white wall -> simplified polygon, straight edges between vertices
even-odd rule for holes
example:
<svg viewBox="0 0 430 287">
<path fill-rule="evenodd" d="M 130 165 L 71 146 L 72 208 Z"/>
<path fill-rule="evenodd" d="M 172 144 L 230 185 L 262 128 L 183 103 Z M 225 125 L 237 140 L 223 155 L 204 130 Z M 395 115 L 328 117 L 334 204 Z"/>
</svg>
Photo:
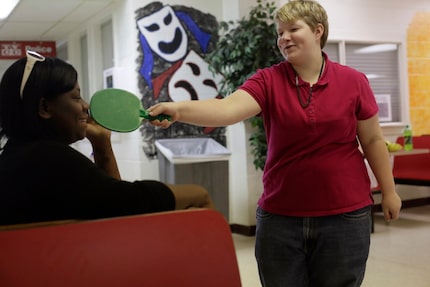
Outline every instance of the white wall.
<svg viewBox="0 0 430 287">
<path fill-rule="evenodd" d="M 416 11 L 430 11 L 430 1 L 426 0 L 347 0 L 321 0 L 320 2 L 326 9 L 329 15 L 330 30 L 329 39 L 334 40 L 365 41 L 380 41 L 397 42 L 405 44 L 407 27 Z M 227 128 L 227 144 L 232 153 L 230 161 L 230 222 L 245 225 L 255 225 L 255 213 L 256 203 L 261 193 L 262 188 L 260 172 L 256 172 L 252 164 L 248 149 L 249 126 L 242 122 Z M 102 12 L 106 14 L 112 14 L 114 31 L 115 53 L 114 63 L 122 73 L 117 87 L 126 89 L 138 94 L 136 70 L 136 61 L 138 44 L 134 10 L 144 6 L 153 1 L 141 0 L 116 0 L 112 9 Z M 143 153 L 141 146 L 139 131 L 127 134 L 114 134 L 114 148 L 123 178 L 128 180 L 141 179 L 158 179 L 158 162 L 154 160 L 148 160 Z M 220 20 L 237 19 L 247 14 L 249 7 L 255 5 L 256 1 L 248 0 L 233 0 L 211 1 L 191 0 L 161 1 L 166 4 L 176 4 L 194 7 L 204 12 L 210 13 Z M 72 47 L 77 47 L 78 35 L 86 28 L 82 28 L 69 37 L 69 45 L 72 49 L 70 59 L 71 63 L 79 63 L 79 53 Z M 405 103 L 407 103 L 407 78 L 406 51 L 404 47 L 403 61 L 404 69 L 402 75 L 404 83 L 403 90 Z M 388 126 L 383 129 L 387 136 L 392 137 L 400 133 L 400 126 Z M 89 154 L 88 144 L 84 141 L 77 144 L 77 148 L 83 150 L 85 154 Z M 90 23 L 85 27 L 90 29 L 94 24 Z M 288 1 L 277 0 L 281 4 Z M 91 77 L 99 77 L 96 73 Z M 404 117 L 408 117 L 407 110 Z"/>
</svg>

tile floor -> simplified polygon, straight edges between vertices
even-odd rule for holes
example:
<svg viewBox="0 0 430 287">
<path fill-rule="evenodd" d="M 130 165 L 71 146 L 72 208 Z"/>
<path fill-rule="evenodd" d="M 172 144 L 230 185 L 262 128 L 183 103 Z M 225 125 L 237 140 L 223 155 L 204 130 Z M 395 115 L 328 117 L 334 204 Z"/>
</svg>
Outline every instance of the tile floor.
<svg viewBox="0 0 430 287">
<path fill-rule="evenodd" d="M 375 213 L 375 233 L 372 234 L 371 240 L 371 248 L 368 261 L 366 274 L 362 287 L 430 287 L 430 206 L 403 209 L 399 221 L 386 224 L 381 213 Z M 260 287 L 256 265 L 254 257 L 254 237 L 243 236 L 237 234 L 233 234 L 238 260 L 242 283 L 242 287 Z"/>
</svg>

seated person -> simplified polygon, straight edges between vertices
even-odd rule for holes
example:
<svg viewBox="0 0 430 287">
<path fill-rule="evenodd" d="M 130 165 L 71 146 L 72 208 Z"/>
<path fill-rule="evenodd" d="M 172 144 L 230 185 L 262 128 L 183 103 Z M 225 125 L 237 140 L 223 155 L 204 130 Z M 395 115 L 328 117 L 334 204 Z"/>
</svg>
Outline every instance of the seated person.
<svg viewBox="0 0 430 287">
<path fill-rule="evenodd" d="M 207 191 L 199 185 L 169 185 L 153 180 L 142 180 L 131 182 L 121 180 L 110 139 L 111 133 L 94 122 L 89 115 L 89 105 L 82 99 L 76 70 L 69 64 L 57 58 L 45 57 L 33 52 L 29 51 L 26 58 L 19 59 L 11 65 L 3 75 L 0 86 L 0 225 L 4 225 L 70 219 L 93 219 L 164 211 L 194 207 L 201 208 L 213 208 L 213 203 Z M 94 162 L 69 145 L 86 137 L 93 147 Z"/>
</svg>

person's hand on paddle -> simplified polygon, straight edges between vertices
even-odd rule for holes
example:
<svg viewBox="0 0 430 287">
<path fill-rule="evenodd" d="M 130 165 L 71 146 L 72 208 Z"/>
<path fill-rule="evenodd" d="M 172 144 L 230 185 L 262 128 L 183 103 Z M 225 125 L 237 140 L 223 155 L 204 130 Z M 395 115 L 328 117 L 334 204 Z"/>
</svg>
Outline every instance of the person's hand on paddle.
<svg viewBox="0 0 430 287">
<path fill-rule="evenodd" d="M 143 119 L 157 123 L 171 120 L 171 116 L 164 114 L 158 114 L 154 116 L 150 115 L 148 111 L 144 109 L 140 100 L 137 96 L 125 90 L 110 88 L 97 91 L 91 98 L 90 105 L 91 117 L 100 125 L 112 131 L 121 132 L 130 132 L 136 130 L 140 126 Z"/>
<path fill-rule="evenodd" d="M 179 112 L 177 108 L 176 103 L 172 102 L 162 102 L 148 108 L 147 111 L 148 111 L 150 116 L 156 116 L 162 114 L 163 114 L 167 115 L 171 117 L 170 121 L 166 119 L 161 121 L 157 120 L 152 121 L 150 122 L 151 124 L 159 127 L 166 128 L 170 127 L 173 123 L 179 119 Z"/>
</svg>

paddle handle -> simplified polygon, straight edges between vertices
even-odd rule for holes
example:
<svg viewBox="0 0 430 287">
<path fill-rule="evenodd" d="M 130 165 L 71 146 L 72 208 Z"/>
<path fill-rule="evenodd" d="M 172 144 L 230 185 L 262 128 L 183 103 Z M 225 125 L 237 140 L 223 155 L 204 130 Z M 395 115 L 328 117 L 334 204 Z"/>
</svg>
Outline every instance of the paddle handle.
<svg viewBox="0 0 430 287">
<path fill-rule="evenodd" d="M 149 115 L 149 113 L 145 110 L 140 110 L 140 117 L 141 117 L 147 120 L 152 121 L 157 120 L 162 121 L 166 119 L 169 121 L 171 121 L 171 116 L 163 114 L 157 115 L 158 116 L 153 116 Z"/>
</svg>

